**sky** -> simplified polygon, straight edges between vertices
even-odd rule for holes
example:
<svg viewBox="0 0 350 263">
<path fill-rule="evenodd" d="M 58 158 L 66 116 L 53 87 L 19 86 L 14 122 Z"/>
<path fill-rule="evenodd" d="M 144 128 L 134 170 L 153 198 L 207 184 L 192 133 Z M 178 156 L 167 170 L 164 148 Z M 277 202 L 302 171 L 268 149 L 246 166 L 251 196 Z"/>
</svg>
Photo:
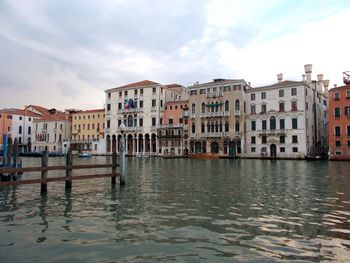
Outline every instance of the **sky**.
<svg viewBox="0 0 350 263">
<path fill-rule="evenodd" d="M 342 85 L 342 72 L 350 69 L 349 55 L 350 1 L 346 0 L 216 0 L 147 0 L 65 1 L 0 0 L 0 108 L 21 107 L 32 104 L 63 110 L 69 108 L 84 109 L 103 108 L 105 98 L 104 90 L 147 79 L 164 84 L 176 83 L 187 86 L 197 82 L 208 82 L 215 78 L 246 79 L 253 87 L 277 82 L 276 74 L 283 73 L 284 79 L 301 80 L 305 64 L 313 64 L 312 78 L 316 79 L 318 74 L 324 74 L 324 79 L 330 79 L 330 87 Z"/>
</svg>

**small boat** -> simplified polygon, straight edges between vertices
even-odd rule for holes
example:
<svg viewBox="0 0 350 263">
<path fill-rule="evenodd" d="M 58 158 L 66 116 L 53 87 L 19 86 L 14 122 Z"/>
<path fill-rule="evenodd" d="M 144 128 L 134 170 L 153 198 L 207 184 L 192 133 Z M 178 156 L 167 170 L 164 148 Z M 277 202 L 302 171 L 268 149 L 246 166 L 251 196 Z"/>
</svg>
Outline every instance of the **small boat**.
<svg viewBox="0 0 350 263">
<path fill-rule="evenodd" d="M 217 160 L 219 159 L 219 155 L 218 154 L 206 153 L 193 153 L 188 155 L 188 156 L 190 159 L 194 159 L 211 160 Z"/>
<path fill-rule="evenodd" d="M 89 158 L 93 156 L 89 153 L 78 153 L 78 157 L 81 158 Z"/>
</svg>

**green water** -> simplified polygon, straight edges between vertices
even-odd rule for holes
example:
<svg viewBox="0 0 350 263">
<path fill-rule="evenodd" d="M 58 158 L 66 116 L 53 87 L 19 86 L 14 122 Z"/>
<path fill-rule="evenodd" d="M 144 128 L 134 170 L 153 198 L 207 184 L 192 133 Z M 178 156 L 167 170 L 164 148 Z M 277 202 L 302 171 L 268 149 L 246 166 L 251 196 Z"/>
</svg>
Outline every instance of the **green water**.
<svg viewBox="0 0 350 263">
<path fill-rule="evenodd" d="M 321 261 L 350 262 L 350 162 L 326 162 L 247 160 L 217 160 L 213 161 L 151 158 L 147 159 L 127 158 L 126 187 L 121 189 L 118 184 L 113 190 L 109 179 L 73 181 L 72 193 L 64 193 L 64 182 L 49 183 L 47 197 L 40 198 L 40 185 L 27 185 L 0 189 L 0 262 L 241 262 L 268 262 L 293 261 L 300 262 Z M 75 163 L 103 163 L 107 161 L 106 157 L 94 157 L 90 159 L 74 159 Z M 24 159 L 24 166 L 35 166 L 40 163 L 40 159 Z M 50 164 L 64 164 L 63 158 L 50 158 Z M 104 173 L 110 169 L 90 170 L 78 173 Z M 39 174 L 29 173 L 24 178 L 39 178 Z M 58 175 L 59 171 L 48 175 Z"/>
</svg>

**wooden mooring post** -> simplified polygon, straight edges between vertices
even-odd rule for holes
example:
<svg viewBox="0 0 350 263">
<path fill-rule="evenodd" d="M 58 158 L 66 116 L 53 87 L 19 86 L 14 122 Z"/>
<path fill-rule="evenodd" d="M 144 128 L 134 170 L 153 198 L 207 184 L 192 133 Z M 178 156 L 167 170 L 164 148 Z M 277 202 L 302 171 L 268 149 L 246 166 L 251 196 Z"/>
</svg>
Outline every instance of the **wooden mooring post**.
<svg viewBox="0 0 350 263">
<path fill-rule="evenodd" d="M 67 180 L 65 182 L 65 189 L 69 191 L 72 187 L 72 180 L 70 179 L 72 175 L 72 168 L 71 168 L 73 164 L 72 151 L 73 150 L 69 149 L 66 156 L 66 174 Z"/>
<path fill-rule="evenodd" d="M 47 193 L 47 179 L 48 169 L 47 171 L 48 165 L 48 153 L 47 148 L 43 153 L 41 166 L 42 170 L 41 171 L 41 180 L 42 178 L 41 187 L 41 193 L 42 195 Z"/>
</svg>

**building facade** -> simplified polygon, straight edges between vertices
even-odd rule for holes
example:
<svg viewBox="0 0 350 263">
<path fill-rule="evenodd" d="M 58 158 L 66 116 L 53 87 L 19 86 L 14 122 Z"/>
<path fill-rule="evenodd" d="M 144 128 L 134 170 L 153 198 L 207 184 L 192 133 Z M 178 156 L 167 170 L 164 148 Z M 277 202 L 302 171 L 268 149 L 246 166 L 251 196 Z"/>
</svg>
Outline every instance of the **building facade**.
<svg viewBox="0 0 350 263">
<path fill-rule="evenodd" d="M 49 114 L 38 119 L 34 121 L 35 128 L 34 129 L 34 134 L 32 148 L 33 152 L 42 152 L 47 148 L 48 151 L 52 153 L 61 154 L 66 153 L 68 150 L 64 143 L 71 140 L 71 117 L 69 113 L 62 112 L 52 109 Z"/>
<path fill-rule="evenodd" d="M 271 85 L 248 89 L 246 95 L 246 104 L 247 108 L 246 119 L 246 143 L 244 151 L 244 157 L 262 158 L 266 157 L 277 158 L 298 158 L 302 159 L 308 156 L 326 154 L 328 146 L 328 118 L 327 111 L 328 99 L 327 90 L 329 81 L 323 81 L 323 75 L 318 75 L 318 81 L 311 81 L 312 65 L 305 65 L 305 74 L 302 81 L 283 81 L 283 74 L 277 74 L 278 82 Z"/>
<path fill-rule="evenodd" d="M 209 153 L 221 156 L 236 157 L 241 155 L 244 144 L 244 101 L 245 95 L 248 85 L 244 80 L 240 79 L 236 80 L 232 79 L 215 79 L 211 82 L 202 84 L 197 83 L 189 88 L 189 126 L 190 148 L 190 153 Z"/>
<path fill-rule="evenodd" d="M 98 150 L 98 145 L 100 141 L 104 140 L 105 116 L 105 109 L 96 109 L 94 110 L 79 111 L 72 113 L 72 139 L 70 145 L 71 149 L 78 152 L 87 151 L 94 153 Z"/>
<path fill-rule="evenodd" d="M 119 128 L 123 121 L 127 129 L 124 135 L 126 140 L 126 151 L 128 155 L 147 156 L 157 156 L 159 153 L 159 146 L 157 134 L 157 127 L 162 123 L 164 104 L 167 100 L 180 100 L 182 95 L 180 91 L 169 88 L 161 84 L 147 80 L 137 82 L 111 89 L 105 91 L 106 95 L 106 107 L 105 111 L 106 117 L 105 123 L 106 152 L 111 153 L 113 146 L 113 141 L 117 140 L 119 141 L 122 135 Z M 116 150 L 119 151 L 119 142 Z"/>
<path fill-rule="evenodd" d="M 350 76 L 349 72 L 344 72 L 344 86 L 332 88 L 329 92 L 329 159 L 334 160 L 350 160 Z"/>
<path fill-rule="evenodd" d="M 159 143 L 159 155 L 170 157 L 181 156 L 187 155 L 189 151 L 188 142 L 188 118 L 186 115 L 186 111 L 188 116 L 188 100 L 180 101 L 166 102 L 164 106 L 163 118 L 163 122 L 159 125 L 157 134 Z"/>
</svg>

